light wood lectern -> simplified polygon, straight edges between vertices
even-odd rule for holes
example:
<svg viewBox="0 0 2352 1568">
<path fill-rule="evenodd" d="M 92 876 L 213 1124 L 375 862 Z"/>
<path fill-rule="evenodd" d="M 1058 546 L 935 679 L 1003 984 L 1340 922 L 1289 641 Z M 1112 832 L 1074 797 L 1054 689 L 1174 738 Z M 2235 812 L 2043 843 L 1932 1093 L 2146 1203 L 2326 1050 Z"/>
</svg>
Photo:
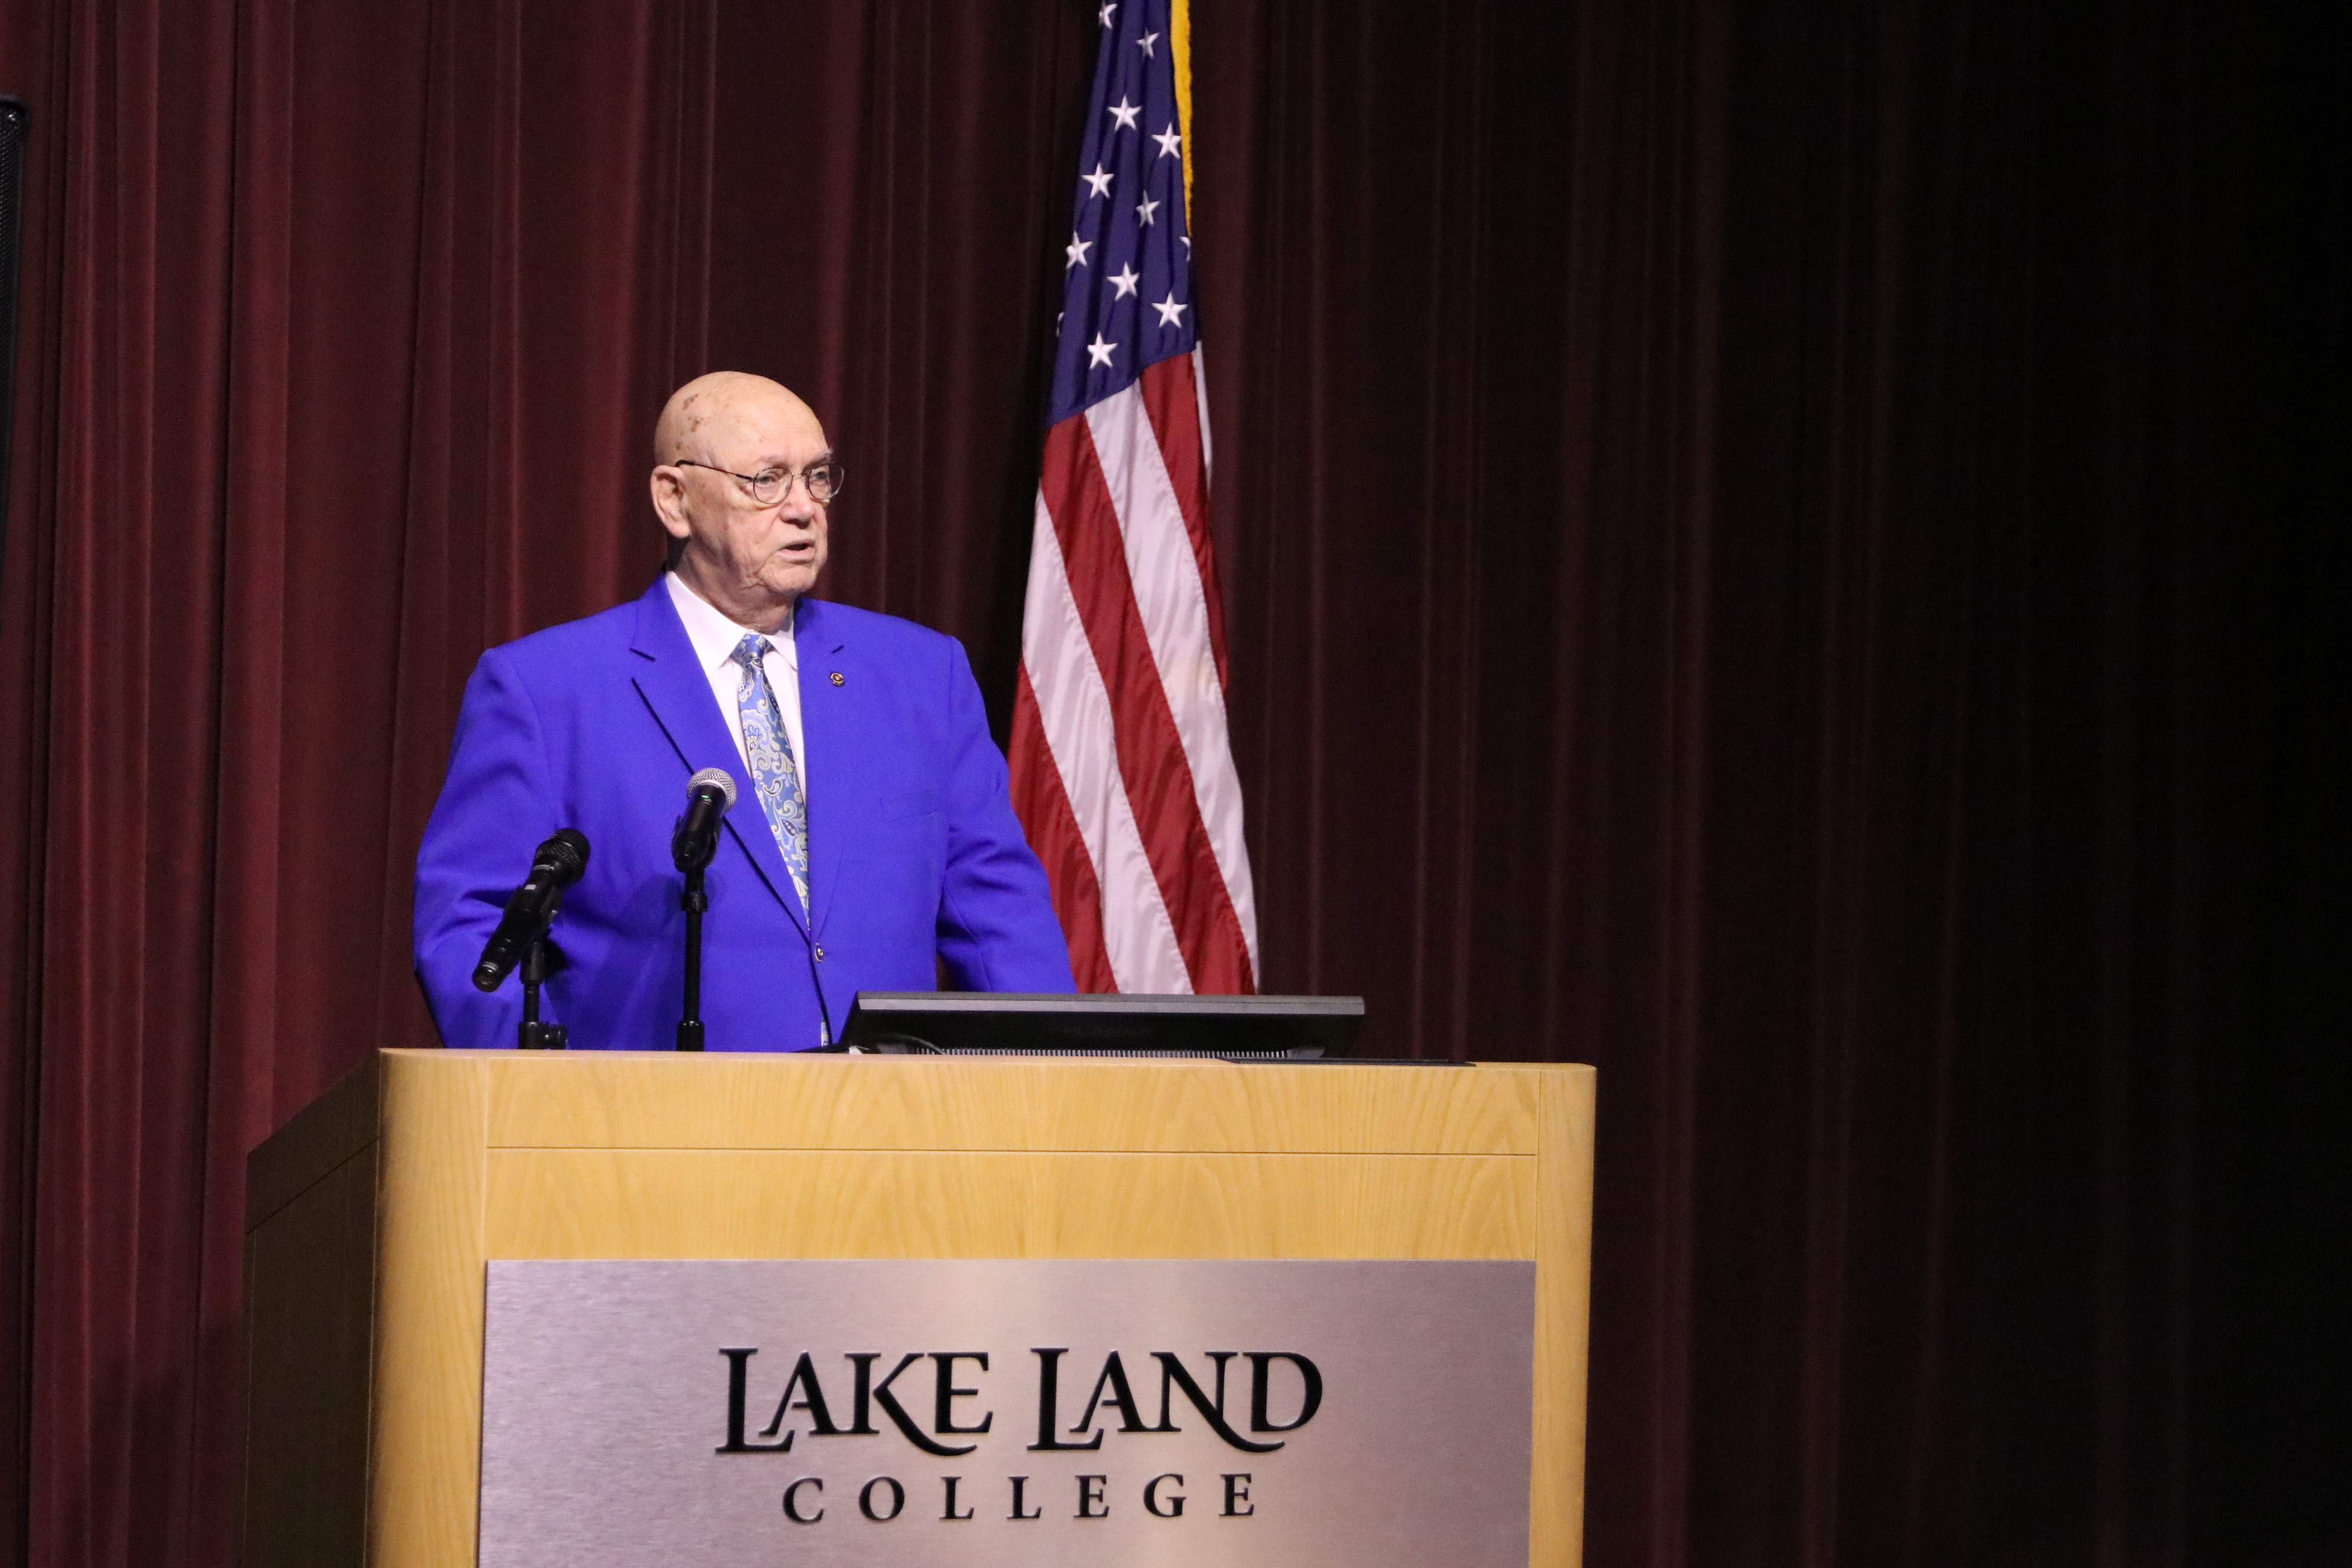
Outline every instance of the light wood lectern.
<svg viewBox="0 0 2352 1568">
<path fill-rule="evenodd" d="M 1536 1265 L 1531 1563 L 1570 1568 L 1580 1554 L 1594 1072 L 1587 1066 L 1233 1065 L 1215 1061 L 392 1050 L 327 1093 L 250 1156 L 247 1223 L 248 1396 L 244 1538 L 247 1568 L 444 1568 L 475 1562 L 487 1260 L 503 1258 L 1185 1258 L 1533 1259 Z"/>
</svg>

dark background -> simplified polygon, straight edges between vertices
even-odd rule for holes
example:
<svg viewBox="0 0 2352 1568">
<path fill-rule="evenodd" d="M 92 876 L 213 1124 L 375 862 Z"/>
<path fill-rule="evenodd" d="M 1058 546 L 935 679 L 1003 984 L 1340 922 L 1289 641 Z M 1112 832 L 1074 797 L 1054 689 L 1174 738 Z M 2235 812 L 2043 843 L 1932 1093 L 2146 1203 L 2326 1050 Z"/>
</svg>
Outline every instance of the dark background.
<svg viewBox="0 0 2352 1568">
<path fill-rule="evenodd" d="M 2352 1563 L 2352 1039 L 2347 1039 L 2345 269 L 2347 56 L 2339 23 L 2218 0 L 1197 0 L 1196 205 L 1236 727 L 1270 991 L 1364 993 L 1372 1051 L 1592 1060 L 1601 1076 L 1588 1561 L 1597 1565 Z M 467 672 L 481 647 L 636 593 L 659 563 L 641 455 L 666 390 L 714 365 L 776 374 L 819 406 L 850 468 L 828 591 L 963 637 L 1003 722 L 1014 668 L 1045 356 L 1093 39 L 1092 0 L 597 1 L 11 0 L 0 12 L 0 83 L 34 109 L 12 497 L 0 610 L 0 1565 L 226 1564 L 233 1550 L 244 1154 L 369 1050 L 425 1035 L 406 962 L 410 868 Z"/>
</svg>

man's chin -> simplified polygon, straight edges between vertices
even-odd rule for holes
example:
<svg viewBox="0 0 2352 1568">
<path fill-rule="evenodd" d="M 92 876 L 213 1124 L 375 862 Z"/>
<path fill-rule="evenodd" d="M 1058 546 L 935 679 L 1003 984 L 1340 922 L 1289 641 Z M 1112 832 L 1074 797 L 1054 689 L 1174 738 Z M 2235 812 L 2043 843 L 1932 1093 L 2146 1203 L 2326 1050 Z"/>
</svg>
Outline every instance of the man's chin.
<svg viewBox="0 0 2352 1568">
<path fill-rule="evenodd" d="M 795 599 L 814 588 L 822 563 L 772 563 L 761 575 L 761 583 L 771 593 L 788 599 Z"/>
</svg>

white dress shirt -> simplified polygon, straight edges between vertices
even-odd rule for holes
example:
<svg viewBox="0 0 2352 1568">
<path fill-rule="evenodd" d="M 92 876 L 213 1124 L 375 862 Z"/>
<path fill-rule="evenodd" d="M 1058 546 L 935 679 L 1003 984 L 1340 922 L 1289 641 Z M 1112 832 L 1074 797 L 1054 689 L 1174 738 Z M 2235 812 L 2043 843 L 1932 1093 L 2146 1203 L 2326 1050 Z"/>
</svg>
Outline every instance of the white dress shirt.
<svg viewBox="0 0 2352 1568">
<path fill-rule="evenodd" d="M 732 656 L 750 628 L 738 625 L 701 597 L 674 572 L 666 573 L 666 584 L 748 774 L 749 771 L 739 699 L 744 671 Z M 808 773 L 797 673 L 797 656 L 792 619 L 788 618 L 783 627 L 769 636 L 770 647 L 763 659 L 763 672 L 775 696 L 806 795 Z"/>
</svg>

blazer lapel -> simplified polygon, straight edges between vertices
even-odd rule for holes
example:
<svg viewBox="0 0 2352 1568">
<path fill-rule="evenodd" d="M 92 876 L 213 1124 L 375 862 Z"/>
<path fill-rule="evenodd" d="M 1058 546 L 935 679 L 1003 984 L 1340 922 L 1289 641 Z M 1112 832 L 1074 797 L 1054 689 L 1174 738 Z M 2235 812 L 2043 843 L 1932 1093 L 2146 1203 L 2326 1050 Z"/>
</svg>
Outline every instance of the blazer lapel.
<svg viewBox="0 0 2352 1568">
<path fill-rule="evenodd" d="M 663 581 L 659 579 L 640 601 L 632 650 L 641 661 L 632 678 L 641 696 L 671 742 L 689 775 L 706 767 L 723 768 L 736 781 L 737 803 L 725 820 L 726 828 L 792 920 L 805 934 L 810 928 L 752 784 Z M 685 805 L 681 780 L 680 811 Z"/>
<path fill-rule="evenodd" d="M 852 827 L 848 792 L 859 776 L 858 731 L 848 716 L 853 698 L 834 681 L 845 644 L 837 617 L 828 617 L 821 602 L 804 597 L 796 605 L 794 626 L 803 730 L 808 755 L 802 761 L 808 802 L 812 931 L 821 936 L 841 876 Z"/>
</svg>

